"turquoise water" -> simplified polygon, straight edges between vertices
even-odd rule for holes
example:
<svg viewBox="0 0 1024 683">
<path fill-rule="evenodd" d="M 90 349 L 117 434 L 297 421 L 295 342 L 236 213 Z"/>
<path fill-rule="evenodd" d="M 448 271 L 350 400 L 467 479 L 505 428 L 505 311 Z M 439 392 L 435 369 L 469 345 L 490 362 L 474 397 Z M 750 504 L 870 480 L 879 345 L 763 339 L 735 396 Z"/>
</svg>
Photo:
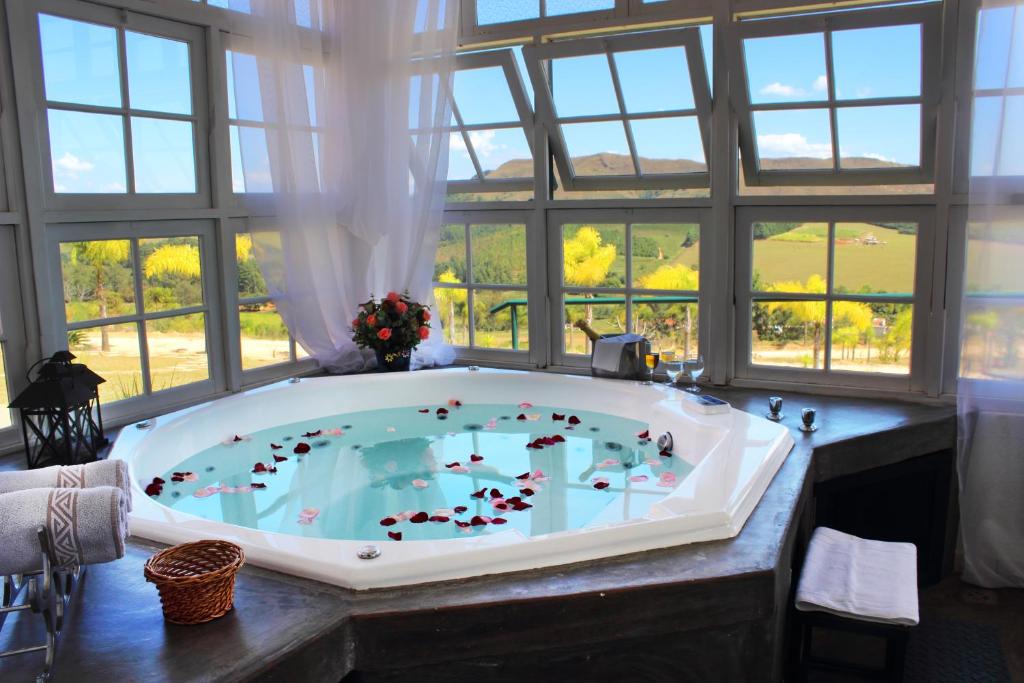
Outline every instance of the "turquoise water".
<svg viewBox="0 0 1024 683">
<path fill-rule="evenodd" d="M 639 517 L 683 480 L 693 467 L 677 456 L 660 456 L 656 444 L 637 437 L 649 426 L 638 421 L 605 414 L 544 406 L 485 405 L 451 406 L 425 405 L 345 414 L 274 427 L 202 450 L 161 476 L 166 482 L 156 500 L 172 508 L 204 518 L 263 530 L 330 539 L 389 540 L 388 532 L 401 535 L 401 540 L 438 540 L 517 529 L 528 537 Z M 470 524 L 475 516 L 505 519 L 505 523 Z M 554 444 L 529 449 L 526 445 L 546 437 Z M 491 502 L 497 492 L 510 509 L 504 511 Z M 278 471 L 253 473 L 259 462 Z M 436 520 L 417 524 L 419 511 Z M 553 413 L 565 415 L 565 420 L 553 420 Z M 574 415 L 580 424 L 568 423 Z"/>
</svg>

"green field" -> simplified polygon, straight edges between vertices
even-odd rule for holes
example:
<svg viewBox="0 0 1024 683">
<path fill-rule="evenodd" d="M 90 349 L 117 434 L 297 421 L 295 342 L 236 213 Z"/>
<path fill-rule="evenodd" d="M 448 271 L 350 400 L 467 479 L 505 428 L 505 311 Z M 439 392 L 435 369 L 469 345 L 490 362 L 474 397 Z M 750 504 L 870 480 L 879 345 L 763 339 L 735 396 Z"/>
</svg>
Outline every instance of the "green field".
<svg viewBox="0 0 1024 683">
<path fill-rule="evenodd" d="M 2 347 L 0 347 L 0 428 L 4 428 L 11 425 L 11 412 L 6 408 L 10 401 L 8 393 L 6 369 L 2 351 Z"/>
</svg>

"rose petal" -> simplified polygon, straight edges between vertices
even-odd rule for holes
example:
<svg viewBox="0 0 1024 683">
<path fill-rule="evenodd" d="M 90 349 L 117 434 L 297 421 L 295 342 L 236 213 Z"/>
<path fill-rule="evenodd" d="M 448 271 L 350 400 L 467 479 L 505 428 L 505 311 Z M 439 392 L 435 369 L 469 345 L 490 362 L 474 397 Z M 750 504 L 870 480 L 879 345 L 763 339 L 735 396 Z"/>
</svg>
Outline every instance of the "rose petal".
<svg viewBox="0 0 1024 683">
<path fill-rule="evenodd" d="M 166 484 L 165 480 L 159 477 L 154 477 L 152 481 L 154 483 L 160 485 Z"/>
<path fill-rule="evenodd" d="M 556 443 L 552 437 L 544 437 L 539 441 L 544 445 L 548 446 L 552 446 Z"/>
<path fill-rule="evenodd" d="M 649 477 L 646 475 L 634 475 L 629 477 L 629 480 L 633 482 L 643 482 L 648 481 Z"/>
<path fill-rule="evenodd" d="M 386 533 L 390 539 L 397 541 L 402 541 L 402 532 L 394 532 L 390 531 Z"/>
<path fill-rule="evenodd" d="M 270 445 L 271 449 L 276 450 L 283 448 L 283 445 L 272 443 Z"/>
<path fill-rule="evenodd" d="M 522 414 L 517 415 L 516 419 L 520 421 L 524 421 L 527 419 L 526 415 L 521 413 Z"/>
<path fill-rule="evenodd" d="M 649 430 L 646 429 L 642 431 L 637 433 L 636 436 L 641 439 L 648 439 L 649 437 Z"/>
<path fill-rule="evenodd" d="M 522 488 L 520 492 L 524 495 L 529 497 L 534 495 L 534 490 L 530 488 Z"/>
<path fill-rule="evenodd" d="M 577 416 L 573 415 L 568 418 L 567 422 L 571 425 L 577 425 L 581 423 L 582 422 Z"/>
<path fill-rule="evenodd" d="M 474 498 L 481 499 L 483 498 L 487 491 L 486 487 L 476 492 L 470 494 L 470 496 Z"/>
<path fill-rule="evenodd" d="M 659 456 L 664 457 L 671 457 L 672 453 L 668 450 L 662 449 L 663 450 L 659 451 Z"/>
<path fill-rule="evenodd" d="M 198 480 L 198 475 L 191 472 L 187 472 L 184 476 L 184 480 L 189 482 L 193 482 Z"/>
<path fill-rule="evenodd" d="M 184 477 L 176 474 L 171 477 L 171 481 L 175 483 L 179 483 L 184 481 Z"/>
<path fill-rule="evenodd" d="M 525 402 L 526 401 L 519 403 L 518 406 L 521 409 L 528 409 L 533 407 L 533 403 Z"/>
<path fill-rule="evenodd" d="M 466 528 L 470 526 L 470 524 L 471 523 L 458 520 L 453 520 L 456 526 L 462 528 Z"/>
<path fill-rule="evenodd" d="M 315 431 L 311 431 L 304 434 L 303 435 L 304 438 L 313 438 L 321 435 L 322 434 L 322 430 L 317 430 Z"/>
<path fill-rule="evenodd" d="M 503 518 L 499 517 L 498 517 L 491 519 L 491 524 L 499 525 L 506 524 L 507 520 Z"/>
<path fill-rule="evenodd" d="M 418 412 L 421 413 L 425 414 L 430 412 L 431 411 L 427 408 L 422 408 L 424 409 L 419 409 Z"/>
<path fill-rule="evenodd" d="M 596 489 L 604 489 L 609 487 L 610 486 L 609 482 L 596 482 L 592 485 Z"/>
<path fill-rule="evenodd" d="M 455 513 L 454 509 L 444 508 L 439 508 L 434 510 L 433 515 L 437 516 L 452 517 Z"/>
<path fill-rule="evenodd" d="M 288 460 L 287 456 L 282 456 L 275 454 L 273 456 L 275 462 L 283 462 Z"/>
<path fill-rule="evenodd" d="M 456 514 L 461 514 L 467 511 L 469 509 L 465 506 L 459 505 L 460 506 L 455 506 L 453 509 Z"/>
<path fill-rule="evenodd" d="M 436 412 L 439 415 L 446 415 L 450 412 L 447 409 L 442 407 L 443 408 L 438 408 Z"/>
<path fill-rule="evenodd" d="M 490 497 L 491 499 L 498 498 L 503 498 L 502 493 L 496 488 L 491 488 L 489 494 L 490 492 Z"/>
<path fill-rule="evenodd" d="M 476 454 L 471 454 L 469 459 L 473 462 L 479 462 L 484 460 L 484 457 Z"/>
<path fill-rule="evenodd" d="M 534 507 L 530 504 L 525 502 L 520 502 L 513 506 L 514 510 L 518 511 L 522 511 Z"/>
<path fill-rule="evenodd" d="M 162 491 L 162 486 L 154 482 L 147 485 L 144 490 L 147 495 L 155 497 L 159 495 Z"/>
<path fill-rule="evenodd" d="M 256 482 L 251 484 L 251 488 L 254 489 L 266 489 L 267 485 L 265 483 L 257 482 Z"/>
<path fill-rule="evenodd" d="M 389 516 L 380 520 L 380 526 L 391 526 L 397 523 L 397 520 L 393 516 Z"/>
<path fill-rule="evenodd" d="M 484 516 L 478 515 L 474 515 L 470 521 L 471 526 L 483 526 L 487 524 L 491 521 L 491 518 Z"/>
<path fill-rule="evenodd" d="M 449 521 L 449 517 L 441 515 L 434 515 L 429 517 L 429 521 L 434 522 L 443 523 Z"/>
<path fill-rule="evenodd" d="M 449 399 L 448 401 L 448 405 L 452 407 L 460 407 L 463 405 L 461 401 L 457 399 Z"/>
<path fill-rule="evenodd" d="M 277 471 L 277 467 L 273 466 L 267 468 L 267 472 L 272 474 L 276 474 L 278 470 Z"/>
<path fill-rule="evenodd" d="M 565 420 L 565 414 L 552 413 L 551 419 L 554 421 L 560 421 Z"/>
<path fill-rule="evenodd" d="M 456 473 L 467 473 L 471 470 L 469 468 L 465 466 L 459 465 L 459 466 L 452 468 L 452 471 Z"/>
<path fill-rule="evenodd" d="M 418 524 L 426 522 L 429 518 L 428 513 L 421 511 L 413 515 L 409 520 L 410 522 Z"/>
<path fill-rule="evenodd" d="M 415 488 L 420 489 L 424 489 L 430 486 L 428 482 L 422 479 L 414 479 L 411 483 Z"/>
<path fill-rule="evenodd" d="M 450 469 L 453 468 L 458 467 L 460 466 L 460 462 L 456 461 L 451 463 L 445 464 L 445 467 Z"/>
<path fill-rule="evenodd" d="M 308 453 L 311 449 L 310 445 L 304 442 L 300 442 L 294 447 L 293 452 L 297 454 L 303 454 Z"/>
<path fill-rule="evenodd" d="M 258 462 L 253 466 L 252 471 L 254 473 L 262 473 L 267 471 L 267 467 L 262 462 Z"/>
<path fill-rule="evenodd" d="M 540 420 L 541 416 L 540 414 L 536 414 L 532 413 L 530 414 L 526 414 L 526 419 L 529 421 L 536 421 Z"/>
<path fill-rule="evenodd" d="M 232 439 L 232 441 L 236 443 L 244 440 L 243 437 L 239 436 L 240 435 L 235 435 Z"/>
<path fill-rule="evenodd" d="M 554 442 L 559 443 L 565 442 L 565 438 L 560 435 L 556 434 L 551 437 Z"/>
</svg>

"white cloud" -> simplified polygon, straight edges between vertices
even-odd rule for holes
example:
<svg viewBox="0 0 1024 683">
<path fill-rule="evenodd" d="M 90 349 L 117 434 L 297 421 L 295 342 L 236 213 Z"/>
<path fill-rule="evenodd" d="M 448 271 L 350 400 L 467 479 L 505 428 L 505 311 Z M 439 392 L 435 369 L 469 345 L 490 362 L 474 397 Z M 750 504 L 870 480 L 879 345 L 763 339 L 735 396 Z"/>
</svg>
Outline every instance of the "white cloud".
<svg viewBox="0 0 1024 683">
<path fill-rule="evenodd" d="M 777 82 L 773 82 L 759 89 L 760 94 L 765 95 L 770 95 L 784 97 L 792 97 L 805 94 L 801 88 Z"/>
<path fill-rule="evenodd" d="M 504 146 L 494 143 L 495 131 L 491 130 L 486 130 L 482 131 L 471 131 L 469 135 L 471 143 L 477 154 L 478 158 L 482 160 L 489 157 Z"/>
<path fill-rule="evenodd" d="M 757 140 L 758 150 L 761 156 L 768 157 L 799 157 L 830 158 L 832 154 L 831 145 L 822 143 L 810 143 L 804 135 L 796 133 L 758 135 Z"/>
<path fill-rule="evenodd" d="M 856 89 L 856 96 L 861 99 L 870 97 L 873 92 L 871 88 L 867 86 L 863 86 Z"/>
<path fill-rule="evenodd" d="M 54 162 L 54 167 L 71 174 L 76 174 L 82 172 L 87 172 L 92 170 L 96 167 L 93 163 L 82 159 L 69 152 L 65 152 L 63 156 Z"/>
<path fill-rule="evenodd" d="M 828 84 L 826 75 L 822 74 L 817 77 L 814 82 L 812 86 L 813 90 L 819 92 L 823 92 L 827 90 Z"/>
<path fill-rule="evenodd" d="M 872 152 L 865 152 L 859 155 L 863 157 L 892 163 L 896 163 L 896 159 L 878 153 Z M 842 156 L 851 156 L 844 151 Z"/>
</svg>

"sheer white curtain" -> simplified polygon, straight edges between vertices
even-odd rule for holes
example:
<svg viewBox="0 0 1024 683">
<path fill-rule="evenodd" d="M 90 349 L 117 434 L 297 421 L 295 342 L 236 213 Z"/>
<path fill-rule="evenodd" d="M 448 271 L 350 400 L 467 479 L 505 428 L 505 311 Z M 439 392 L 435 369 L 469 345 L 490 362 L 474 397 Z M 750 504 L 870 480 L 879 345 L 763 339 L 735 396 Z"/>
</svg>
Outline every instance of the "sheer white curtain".
<svg viewBox="0 0 1024 683">
<path fill-rule="evenodd" d="M 967 233 L 967 252 L 962 309 L 960 378 L 958 384 L 960 509 L 965 580 L 985 587 L 1024 586 L 1024 259 L 1024 121 L 1024 0 L 981 0 L 978 14 L 971 143 L 971 181 Z"/>
<path fill-rule="evenodd" d="M 229 70 L 234 172 L 242 175 L 249 204 L 262 207 L 269 217 L 253 221 L 254 252 L 283 319 L 294 338 L 326 368 L 339 373 L 364 369 L 373 357 L 354 347 L 350 327 L 358 303 L 391 291 L 408 291 L 415 300 L 431 302 L 433 267 L 445 198 L 452 75 L 457 37 L 457 0 L 252 0 L 251 16 L 239 16 L 237 31 L 232 30 Z M 451 361 L 453 354 L 442 342 L 438 322 L 434 332 L 413 357 L 414 367 Z"/>
</svg>

